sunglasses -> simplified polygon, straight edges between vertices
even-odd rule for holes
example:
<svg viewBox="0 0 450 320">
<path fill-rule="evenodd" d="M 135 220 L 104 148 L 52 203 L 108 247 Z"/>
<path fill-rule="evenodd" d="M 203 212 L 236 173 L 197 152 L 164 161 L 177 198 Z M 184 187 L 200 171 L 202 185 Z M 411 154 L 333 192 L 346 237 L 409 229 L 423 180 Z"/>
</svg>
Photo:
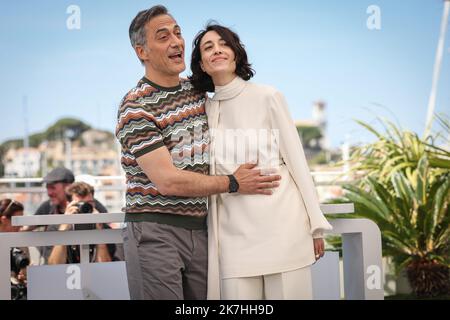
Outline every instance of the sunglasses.
<svg viewBox="0 0 450 320">
<path fill-rule="evenodd" d="M 11 200 L 7 207 L 6 208 L 2 213 L 2 215 L 6 213 L 8 213 L 8 212 L 12 206 L 13 205 L 21 206 L 20 205 L 20 203 L 14 200 Z"/>
</svg>

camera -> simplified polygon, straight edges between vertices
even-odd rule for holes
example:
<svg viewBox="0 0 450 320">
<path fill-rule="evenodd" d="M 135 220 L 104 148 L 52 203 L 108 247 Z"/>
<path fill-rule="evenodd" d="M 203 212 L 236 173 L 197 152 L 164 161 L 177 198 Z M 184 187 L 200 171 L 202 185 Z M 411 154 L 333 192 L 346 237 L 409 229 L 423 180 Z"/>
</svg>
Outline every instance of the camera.
<svg viewBox="0 0 450 320">
<path fill-rule="evenodd" d="M 11 283 L 11 300 L 27 300 L 27 287 L 23 284 L 15 284 Z"/>
<path fill-rule="evenodd" d="M 83 213 L 81 214 L 88 213 L 93 213 L 93 207 L 90 203 L 86 202 L 79 202 L 74 205 L 78 208 L 78 213 Z"/>
<path fill-rule="evenodd" d="M 90 203 L 86 202 L 79 202 L 74 205 L 78 208 L 78 213 L 82 214 L 86 214 L 93 213 L 94 208 L 93 207 Z M 74 230 L 95 230 L 96 228 L 95 224 L 75 224 L 74 226 Z"/>
<path fill-rule="evenodd" d="M 28 257 L 21 249 L 17 248 L 12 248 L 10 253 L 11 271 L 17 274 L 19 273 L 21 269 L 25 268 L 29 265 L 30 261 Z"/>
<path fill-rule="evenodd" d="M 21 249 L 17 248 L 12 248 L 10 252 L 10 260 L 11 270 L 15 275 L 19 274 L 20 270 L 27 267 L 31 263 L 28 257 Z M 26 300 L 27 294 L 27 288 L 25 284 L 19 282 L 19 280 L 12 278 L 11 283 L 11 300 Z"/>
</svg>

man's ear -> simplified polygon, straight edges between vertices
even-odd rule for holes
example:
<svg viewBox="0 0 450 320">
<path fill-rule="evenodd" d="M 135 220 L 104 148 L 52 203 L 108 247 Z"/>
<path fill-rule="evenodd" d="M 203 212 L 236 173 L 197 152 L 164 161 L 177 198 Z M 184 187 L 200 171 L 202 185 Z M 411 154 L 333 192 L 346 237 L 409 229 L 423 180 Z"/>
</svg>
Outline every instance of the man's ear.
<svg viewBox="0 0 450 320">
<path fill-rule="evenodd" d="M 147 53 L 144 46 L 138 45 L 136 46 L 135 47 L 135 51 L 139 59 L 144 61 L 148 59 Z"/>
</svg>

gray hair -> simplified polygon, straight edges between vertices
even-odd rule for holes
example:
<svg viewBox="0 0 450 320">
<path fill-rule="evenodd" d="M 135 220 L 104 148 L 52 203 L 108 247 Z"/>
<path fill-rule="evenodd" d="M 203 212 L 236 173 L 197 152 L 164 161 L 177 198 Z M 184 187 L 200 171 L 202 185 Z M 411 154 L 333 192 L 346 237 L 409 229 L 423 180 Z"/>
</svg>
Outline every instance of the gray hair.
<svg viewBox="0 0 450 320">
<path fill-rule="evenodd" d="M 161 15 L 169 15 L 168 11 L 166 7 L 162 5 L 157 5 L 146 10 L 140 11 L 133 20 L 129 28 L 129 36 L 132 47 L 136 49 L 136 46 L 146 46 L 146 31 L 145 27 L 148 22 L 155 17 Z M 143 63 L 142 59 L 140 63 Z"/>
</svg>

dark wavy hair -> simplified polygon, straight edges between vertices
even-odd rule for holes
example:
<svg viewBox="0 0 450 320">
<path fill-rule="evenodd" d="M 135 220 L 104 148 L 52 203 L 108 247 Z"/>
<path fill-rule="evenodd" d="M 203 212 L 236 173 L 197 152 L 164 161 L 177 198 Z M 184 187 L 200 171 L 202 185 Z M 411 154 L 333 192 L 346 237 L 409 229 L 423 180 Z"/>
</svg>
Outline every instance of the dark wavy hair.
<svg viewBox="0 0 450 320">
<path fill-rule="evenodd" d="M 0 201 L 0 217 L 4 215 L 7 219 L 11 219 L 11 218 L 16 212 L 24 210 L 24 206 L 20 203 L 14 200 L 10 199 L 4 199 Z"/>
<path fill-rule="evenodd" d="M 245 47 L 240 40 L 239 36 L 234 32 L 228 28 L 220 25 L 214 22 L 207 25 L 205 29 L 200 31 L 196 36 L 193 42 L 193 47 L 191 61 L 191 68 L 192 74 L 189 78 L 194 87 L 198 91 L 203 91 L 214 92 L 215 88 L 211 77 L 207 73 L 202 70 L 200 65 L 201 59 L 200 43 L 207 32 L 212 31 L 217 32 L 220 36 L 233 51 L 235 55 L 236 65 L 236 74 L 244 80 L 248 81 L 255 75 L 255 71 L 251 68 L 251 64 L 249 63 Z"/>
</svg>

